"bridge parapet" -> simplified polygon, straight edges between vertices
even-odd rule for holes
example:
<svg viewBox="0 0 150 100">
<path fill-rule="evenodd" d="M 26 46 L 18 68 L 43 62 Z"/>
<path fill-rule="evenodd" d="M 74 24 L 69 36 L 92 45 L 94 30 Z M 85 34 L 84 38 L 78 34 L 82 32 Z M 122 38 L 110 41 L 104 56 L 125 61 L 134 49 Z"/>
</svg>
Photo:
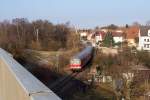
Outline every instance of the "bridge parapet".
<svg viewBox="0 0 150 100">
<path fill-rule="evenodd" d="M 0 47 L 0 100 L 61 100 L 58 96 L 41 82 L 34 76 L 29 72 L 21 65 L 8 53 L 2 49 Z"/>
</svg>

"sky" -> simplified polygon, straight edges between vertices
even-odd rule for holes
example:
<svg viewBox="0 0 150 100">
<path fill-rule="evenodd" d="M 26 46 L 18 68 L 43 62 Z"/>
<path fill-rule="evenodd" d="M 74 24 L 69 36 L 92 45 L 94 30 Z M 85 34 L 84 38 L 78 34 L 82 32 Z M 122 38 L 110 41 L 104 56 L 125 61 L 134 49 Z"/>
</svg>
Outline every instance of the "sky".
<svg viewBox="0 0 150 100">
<path fill-rule="evenodd" d="M 39 19 L 48 20 L 53 23 L 56 24 L 65 23 L 69 21 L 70 23 L 76 27 L 83 28 L 93 28 L 97 26 L 102 26 L 112 24 L 120 25 L 131 24 L 136 21 L 143 24 L 150 20 L 150 8 L 149 3 L 150 5 L 150 0 L 0 0 L 0 21 L 6 20 L 10 20 L 14 18 L 26 18 L 30 21 L 36 20 Z"/>
</svg>

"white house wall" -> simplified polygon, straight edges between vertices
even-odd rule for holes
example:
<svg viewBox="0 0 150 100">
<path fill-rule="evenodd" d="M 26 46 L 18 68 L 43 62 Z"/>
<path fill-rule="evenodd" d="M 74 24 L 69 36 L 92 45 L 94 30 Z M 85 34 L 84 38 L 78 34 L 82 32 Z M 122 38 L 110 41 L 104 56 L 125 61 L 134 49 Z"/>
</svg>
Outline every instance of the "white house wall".
<svg viewBox="0 0 150 100">
<path fill-rule="evenodd" d="M 139 41 L 139 48 L 143 50 L 150 50 L 150 37 L 148 36 L 140 36 Z"/>
<path fill-rule="evenodd" d="M 100 35 L 96 35 L 98 36 L 95 36 L 96 43 L 100 41 L 102 41 L 102 36 Z"/>
<path fill-rule="evenodd" d="M 113 39 L 115 43 L 122 42 L 123 42 L 123 37 L 113 37 Z"/>
<path fill-rule="evenodd" d="M 81 35 L 79 36 L 83 37 L 87 36 L 88 33 L 87 32 L 83 32 L 79 34 Z"/>
</svg>

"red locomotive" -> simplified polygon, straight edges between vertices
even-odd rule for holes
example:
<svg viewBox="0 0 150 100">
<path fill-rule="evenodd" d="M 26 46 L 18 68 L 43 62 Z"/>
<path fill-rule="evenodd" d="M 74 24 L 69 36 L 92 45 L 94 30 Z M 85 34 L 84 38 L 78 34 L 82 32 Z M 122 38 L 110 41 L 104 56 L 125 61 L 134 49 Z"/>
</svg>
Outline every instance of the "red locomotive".
<svg viewBox="0 0 150 100">
<path fill-rule="evenodd" d="M 93 47 L 91 46 L 87 46 L 86 48 L 79 53 L 74 56 L 70 61 L 70 69 L 74 71 L 76 70 L 80 70 L 89 62 L 92 57 L 93 51 Z"/>
</svg>

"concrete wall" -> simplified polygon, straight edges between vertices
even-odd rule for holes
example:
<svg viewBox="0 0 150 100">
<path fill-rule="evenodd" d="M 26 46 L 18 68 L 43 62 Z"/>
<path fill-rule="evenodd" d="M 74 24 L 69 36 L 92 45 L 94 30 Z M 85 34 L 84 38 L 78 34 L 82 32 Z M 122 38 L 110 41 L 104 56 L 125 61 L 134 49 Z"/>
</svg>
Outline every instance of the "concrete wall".
<svg viewBox="0 0 150 100">
<path fill-rule="evenodd" d="M 0 49 L 0 100 L 62 100 L 56 95 L 48 88 L 36 78 L 21 65 L 12 58 L 10 54 L 9 54 L 5 51 L 2 49 Z"/>
</svg>

